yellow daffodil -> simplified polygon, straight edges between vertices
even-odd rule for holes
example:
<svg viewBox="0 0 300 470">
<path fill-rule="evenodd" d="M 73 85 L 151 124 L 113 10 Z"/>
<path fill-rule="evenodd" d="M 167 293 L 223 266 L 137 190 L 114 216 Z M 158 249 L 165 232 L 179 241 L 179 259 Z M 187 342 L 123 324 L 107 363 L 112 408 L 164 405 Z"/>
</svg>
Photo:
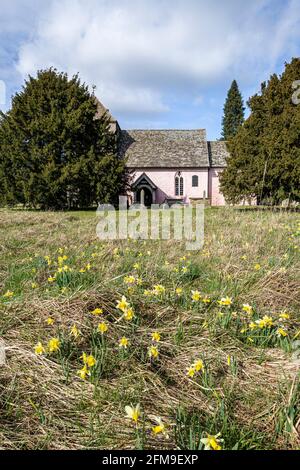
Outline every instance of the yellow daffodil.
<svg viewBox="0 0 300 470">
<path fill-rule="evenodd" d="M 288 313 L 284 312 L 283 312 L 281 313 L 280 313 L 279 317 L 281 320 L 285 320 L 290 319 L 290 315 Z"/>
<path fill-rule="evenodd" d="M 58 259 L 58 265 L 62 266 L 64 264 L 64 260 L 65 261 L 69 258 L 65 255 L 63 256 L 59 256 Z"/>
<path fill-rule="evenodd" d="M 85 353 L 83 353 L 81 357 L 82 359 L 84 364 L 88 367 L 94 367 L 96 364 L 96 360 L 94 356 L 92 355 L 88 355 Z"/>
<path fill-rule="evenodd" d="M 48 282 L 50 283 L 54 283 L 56 280 L 57 279 L 53 276 L 49 276 L 51 277 L 48 277 Z"/>
<path fill-rule="evenodd" d="M 195 361 L 193 365 L 192 366 L 195 370 L 196 371 L 198 372 L 204 369 L 204 364 L 202 360 L 200 358 L 199 360 Z"/>
<path fill-rule="evenodd" d="M 253 307 L 248 304 L 243 304 L 242 310 L 246 312 L 247 314 L 251 315 L 253 312 Z"/>
<path fill-rule="evenodd" d="M 160 342 L 161 338 L 161 336 L 159 332 L 154 332 L 150 335 L 152 336 L 152 341 L 156 342 Z"/>
<path fill-rule="evenodd" d="M 226 297 L 222 298 L 218 302 L 219 305 L 224 306 L 231 306 L 232 304 L 232 298 L 228 297 L 227 295 Z"/>
<path fill-rule="evenodd" d="M 273 326 L 274 325 L 273 320 L 272 318 L 266 315 L 261 319 L 256 320 L 257 325 L 262 329 L 265 328 L 269 328 Z"/>
<path fill-rule="evenodd" d="M 98 330 L 102 335 L 108 331 L 108 328 L 107 323 L 106 325 L 103 321 L 102 323 L 98 324 Z"/>
<path fill-rule="evenodd" d="M 204 303 L 208 303 L 207 304 L 211 303 L 211 299 L 209 297 L 206 296 L 200 300 Z"/>
<path fill-rule="evenodd" d="M 202 438 L 200 442 L 204 444 L 204 450 L 213 450 L 217 451 L 222 449 L 221 445 L 219 444 L 224 440 L 219 438 L 220 434 L 219 432 L 218 434 L 214 435 L 207 434 L 207 436 L 206 438 Z"/>
<path fill-rule="evenodd" d="M 48 265 L 49 267 L 52 263 L 52 262 L 49 256 L 44 256 L 44 258 Z"/>
<path fill-rule="evenodd" d="M 131 321 L 134 317 L 134 313 L 132 308 L 129 308 L 125 310 L 123 315 L 126 321 Z"/>
<path fill-rule="evenodd" d="M 90 374 L 89 369 L 88 371 L 87 365 L 83 365 L 85 366 L 81 369 L 77 371 L 77 373 L 81 379 L 85 380 Z"/>
<path fill-rule="evenodd" d="M 51 338 L 48 343 L 48 349 L 50 353 L 52 353 L 58 351 L 60 347 L 60 343 L 59 338 Z"/>
<path fill-rule="evenodd" d="M 194 366 L 191 366 L 187 368 L 187 376 L 191 377 L 192 378 L 193 378 L 196 372 L 196 370 Z"/>
<path fill-rule="evenodd" d="M 90 271 L 92 266 L 90 265 L 92 264 L 88 263 L 85 268 L 87 270 L 85 271 Z"/>
<path fill-rule="evenodd" d="M 181 270 L 182 274 L 183 272 L 184 274 L 188 272 L 188 267 L 184 266 L 183 266 Z"/>
<path fill-rule="evenodd" d="M 140 268 L 140 264 L 139 263 L 135 263 L 133 266 L 133 267 L 135 270 L 139 270 Z"/>
<path fill-rule="evenodd" d="M 157 424 L 153 427 L 152 428 L 152 432 L 156 435 L 161 434 L 165 434 L 165 426 L 160 417 L 156 417 L 154 418 Z"/>
<path fill-rule="evenodd" d="M 281 327 L 277 329 L 276 333 L 278 337 L 284 337 L 288 336 L 288 334 L 284 328 Z"/>
<path fill-rule="evenodd" d="M 37 284 L 33 282 L 31 285 L 32 289 L 35 289 L 39 286 Z"/>
<path fill-rule="evenodd" d="M 99 315 L 103 314 L 103 309 L 99 308 L 95 308 L 94 310 L 90 312 L 91 314 L 95 316 L 99 316 Z"/>
<path fill-rule="evenodd" d="M 136 280 L 134 276 L 125 276 L 124 279 L 124 283 L 127 284 L 135 284 Z"/>
<path fill-rule="evenodd" d="M 259 271 L 261 269 L 261 265 L 258 263 L 254 265 L 254 269 L 255 271 Z"/>
<path fill-rule="evenodd" d="M 76 339 L 80 336 L 80 332 L 75 324 L 74 324 L 71 329 L 70 331 L 72 336 Z"/>
<path fill-rule="evenodd" d="M 196 291 L 192 291 L 192 301 L 195 302 L 199 302 L 201 299 L 201 295 L 199 291 L 197 289 Z"/>
<path fill-rule="evenodd" d="M 128 304 L 126 297 L 124 296 L 123 295 L 121 300 L 117 302 L 116 308 L 124 312 L 129 306 L 129 302 Z"/>
<path fill-rule="evenodd" d="M 159 295 L 163 295 L 165 292 L 165 287 L 163 285 L 159 284 L 158 285 L 154 285 L 153 290 L 154 295 L 159 296 Z"/>
<path fill-rule="evenodd" d="M 180 297 L 182 295 L 183 291 L 183 289 L 179 287 L 175 289 L 177 290 L 175 291 L 177 296 Z"/>
<path fill-rule="evenodd" d="M 227 357 L 227 363 L 229 367 L 231 364 L 231 358 L 229 354 Z"/>
<path fill-rule="evenodd" d="M 124 337 L 122 337 L 119 342 L 119 346 L 120 348 L 127 349 L 128 345 L 129 347 L 129 342 L 128 338 Z"/>
<path fill-rule="evenodd" d="M 126 417 L 132 420 L 136 423 L 138 422 L 140 415 L 140 405 L 138 404 L 135 406 L 127 406 L 125 407 Z"/>
<path fill-rule="evenodd" d="M 152 345 L 148 350 L 149 357 L 152 358 L 157 359 L 159 355 L 159 351 L 158 351 L 157 347 Z"/>
<path fill-rule="evenodd" d="M 13 292 L 9 290 L 8 289 L 4 295 L 3 293 L 3 297 L 7 299 L 9 299 L 13 297 L 14 296 L 14 292 Z"/>
<path fill-rule="evenodd" d="M 42 344 L 43 343 L 39 342 L 36 345 L 34 351 L 35 349 L 35 354 L 38 355 L 43 355 L 45 353 L 45 349 Z"/>
<path fill-rule="evenodd" d="M 55 321 L 54 320 L 53 318 L 49 317 L 48 317 L 46 321 L 47 325 L 51 326 L 52 325 L 53 325 Z"/>
</svg>

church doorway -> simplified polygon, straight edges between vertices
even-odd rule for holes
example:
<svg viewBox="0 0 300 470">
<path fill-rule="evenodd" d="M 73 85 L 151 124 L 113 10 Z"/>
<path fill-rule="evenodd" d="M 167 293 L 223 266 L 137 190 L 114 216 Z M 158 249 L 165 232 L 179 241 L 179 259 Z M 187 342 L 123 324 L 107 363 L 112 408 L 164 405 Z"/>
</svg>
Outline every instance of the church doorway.
<svg viewBox="0 0 300 470">
<path fill-rule="evenodd" d="M 136 198 L 136 202 L 140 204 L 142 204 L 147 207 L 149 207 L 151 206 L 153 202 L 153 198 L 151 189 L 146 187 L 142 187 L 137 190 Z"/>
</svg>

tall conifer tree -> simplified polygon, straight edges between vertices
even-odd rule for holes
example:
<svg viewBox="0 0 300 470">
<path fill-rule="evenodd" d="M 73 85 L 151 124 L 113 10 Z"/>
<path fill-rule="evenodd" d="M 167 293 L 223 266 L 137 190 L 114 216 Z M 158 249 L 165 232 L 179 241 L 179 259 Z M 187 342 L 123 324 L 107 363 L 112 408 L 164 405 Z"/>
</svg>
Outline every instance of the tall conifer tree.
<svg viewBox="0 0 300 470">
<path fill-rule="evenodd" d="M 228 140 L 236 135 L 238 130 L 244 121 L 244 114 L 245 110 L 242 96 L 239 90 L 236 80 L 233 81 L 227 95 L 227 98 L 224 107 L 224 113 L 222 123 L 222 140 Z"/>
</svg>

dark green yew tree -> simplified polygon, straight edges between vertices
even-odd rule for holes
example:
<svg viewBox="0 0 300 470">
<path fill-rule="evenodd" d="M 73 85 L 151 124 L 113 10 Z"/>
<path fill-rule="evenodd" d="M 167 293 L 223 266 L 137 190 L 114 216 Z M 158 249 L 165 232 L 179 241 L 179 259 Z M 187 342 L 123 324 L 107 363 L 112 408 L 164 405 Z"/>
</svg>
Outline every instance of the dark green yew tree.
<svg viewBox="0 0 300 470">
<path fill-rule="evenodd" d="M 97 106 L 94 95 L 89 92 L 87 86 L 81 83 L 78 75 L 68 78 L 67 74 L 58 72 L 54 69 L 38 71 L 36 78 L 29 77 L 20 93 L 13 97 L 11 110 L 0 116 L 0 186 L 2 203 L 9 204 L 22 203 L 29 207 L 48 209 L 58 209 L 86 207 L 99 202 L 115 202 L 119 193 L 123 190 L 126 180 L 124 162 L 117 157 L 117 136 L 110 132 L 107 116 L 96 119 Z"/>
<path fill-rule="evenodd" d="M 284 73 L 279 77 L 275 74 L 271 76 L 268 82 L 261 85 L 261 92 L 250 99 L 248 103 L 251 111 L 250 115 L 238 132 L 227 144 L 230 155 L 227 168 L 223 172 L 221 179 L 221 188 L 228 202 L 237 203 L 243 198 L 257 197 L 258 202 L 264 203 L 279 204 L 284 200 L 295 201 L 300 201 L 300 104 L 293 103 L 294 82 L 300 79 L 300 58 L 294 58 L 290 64 L 286 64 Z"/>
</svg>

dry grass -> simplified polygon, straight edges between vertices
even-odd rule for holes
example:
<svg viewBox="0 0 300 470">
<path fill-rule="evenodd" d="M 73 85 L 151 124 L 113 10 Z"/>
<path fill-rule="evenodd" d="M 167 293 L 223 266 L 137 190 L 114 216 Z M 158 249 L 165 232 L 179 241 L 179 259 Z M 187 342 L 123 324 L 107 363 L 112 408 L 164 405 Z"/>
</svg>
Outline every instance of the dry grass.
<svg viewBox="0 0 300 470">
<path fill-rule="evenodd" d="M 294 338 L 300 330 L 299 221 L 297 214 L 247 211 L 225 208 L 206 211 L 205 242 L 204 250 L 188 255 L 183 246 L 176 242 L 100 242 L 95 235 L 96 218 L 92 212 L 63 214 L 13 211 L 1 211 L 0 262 L 0 333 L 5 343 L 7 360 L 5 365 L 0 367 L 0 406 L 1 412 L 0 445 L 1 449 L 128 449 L 137 448 L 158 449 L 169 448 L 194 449 L 201 446 L 200 439 L 207 433 L 222 433 L 225 449 L 261 449 L 300 448 L 299 361 Z M 280 312 L 289 311 L 290 319 L 286 320 L 287 338 L 278 338 L 275 334 L 263 344 L 249 341 L 236 324 L 238 318 L 245 318 L 241 305 L 246 303 L 252 305 L 257 319 L 270 314 L 277 323 Z M 94 354 L 97 360 L 97 372 L 88 380 L 81 380 L 76 372 L 82 367 L 80 357 L 83 351 Z M 60 247 L 68 257 L 66 263 L 74 270 L 59 282 L 49 283 L 48 278 L 54 271 Z M 57 335 L 61 338 L 61 353 L 39 356 L 34 353 L 35 345 Z M 125 294 L 135 310 L 135 318 L 131 323 L 121 319 L 115 303 Z M 95 333 L 99 319 L 89 314 L 96 307 L 103 308 L 109 329 L 103 342 Z M 138 428 L 125 417 L 124 406 L 141 404 L 142 414 Z M 149 360 L 148 353 L 152 331 L 161 332 L 158 360 Z M 138 274 L 144 283 L 128 292 L 123 276 L 136 274 L 134 263 L 140 263 Z M 198 357 L 205 362 L 205 372 L 191 378 L 186 375 L 187 368 Z M 155 416 L 160 416 L 167 427 L 168 436 L 151 432 Z M 167 291 L 161 298 L 144 296 L 144 290 L 152 289 L 155 284 L 162 284 Z M 190 290 L 197 290 L 211 298 L 211 303 L 192 303 Z M 123 336 L 129 337 L 130 345 L 126 354 L 119 352 L 118 341 Z M 226 296 L 234 298 L 232 307 L 219 307 L 218 300 Z M 70 330 L 74 323 L 81 332 L 79 339 L 70 339 Z M 8 289 L 15 294 L 9 299 L 2 297 Z M 184 290 L 179 299 L 175 293 L 177 286 Z M 78 271 L 90 263 L 92 268 L 84 273 Z M 46 320 L 50 317 L 56 321 L 49 327 Z M 49 256 L 53 263 L 49 267 L 44 256 Z M 188 273 L 182 273 L 182 265 L 188 266 Z M 226 323 L 228 311 L 232 315 Z"/>
</svg>

